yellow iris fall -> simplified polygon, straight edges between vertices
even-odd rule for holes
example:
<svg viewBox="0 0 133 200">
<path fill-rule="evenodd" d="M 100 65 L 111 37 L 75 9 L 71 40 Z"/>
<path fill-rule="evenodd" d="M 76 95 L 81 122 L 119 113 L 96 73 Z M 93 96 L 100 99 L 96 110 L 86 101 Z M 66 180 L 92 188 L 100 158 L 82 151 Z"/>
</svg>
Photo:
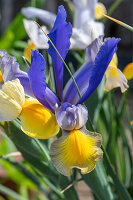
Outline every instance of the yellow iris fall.
<svg viewBox="0 0 133 200">
<path fill-rule="evenodd" d="M 88 173 L 94 169 L 98 160 L 101 159 L 102 155 L 102 150 L 100 149 L 101 143 L 101 135 L 99 134 L 90 132 L 84 129 L 84 131 L 78 130 L 71 130 L 73 131 L 63 133 L 63 136 L 56 140 L 51 146 L 51 157 L 53 162 L 55 166 L 58 170 L 61 173 L 69 177 L 71 173 L 71 169 L 75 167 L 81 169 L 81 173 L 83 174 Z"/>
<path fill-rule="evenodd" d="M 21 121 L 21 125 L 22 129 L 25 133 L 31 137 L 41 139 L 47 139 L 56 135 L 59 131 L 59 126 L 57 123 L 55 115 L 41 104 L 36 100 L 31 98 L 27 98 L 29 99 L 26 99 L 25 103 L 22 107 L 22 111 L 20 116 L 19 117 Z"/>
</svg>

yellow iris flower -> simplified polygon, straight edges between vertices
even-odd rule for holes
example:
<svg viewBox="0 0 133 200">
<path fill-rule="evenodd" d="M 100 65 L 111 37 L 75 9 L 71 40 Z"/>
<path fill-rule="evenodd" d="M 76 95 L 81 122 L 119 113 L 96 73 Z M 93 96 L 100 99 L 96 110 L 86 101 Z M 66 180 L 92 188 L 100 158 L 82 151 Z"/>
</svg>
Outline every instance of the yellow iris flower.
<svg viewBox="0 0 133 200">
<path fill-rule="evenodd" d="M 115 53 L 113 57 L 113 58 L 110 63 L 105 73 L 106 81 L 104 90 L 105 89 L 107 91 L 109 91 L 113 89 L 113 88 L 120 87 L 122 93 L 126 91 L 127 90 L 129 86 L 128 86 L 126 77 L 124 75 L 117 67 L 117 57 Z"/>
<path fill-rule="evenodd" d="M 54 165 L 58 170 L 61 173 L 67 176 L 71 176 L 71 169 L 75 167 L 81 169 L 81 173 L 84 174 L 91 172 L 95 167 L 96 166 L 96 162 L 102 158 L 103 153 L 101 149 L 100 148 L 102 140 L 102 138 L 100 134 L 92 132 L 90 132 L 83 128 L 83 129 L 78 130 L 75 129 L 69 132 L 63 131 L 63 136 L 54 141 L 51 146 L 51 152 L 50 152 L 52 160 Z"/>
</svg>

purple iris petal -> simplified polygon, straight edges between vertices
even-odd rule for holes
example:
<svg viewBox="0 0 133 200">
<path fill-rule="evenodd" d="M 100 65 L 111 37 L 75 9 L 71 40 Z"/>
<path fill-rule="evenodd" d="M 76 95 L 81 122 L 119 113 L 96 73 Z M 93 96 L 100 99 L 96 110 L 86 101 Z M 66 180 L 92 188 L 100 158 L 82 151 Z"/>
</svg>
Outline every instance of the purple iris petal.
<svg viewBox="0 0 133 200">
<path fill-rule="evenodd" d="M 100 36 L 94 40 L 86 49 L 87 60 L 90 62 L 94 63 L 95 59 L 97 54 L 100 49 L 101 45 L 102 47 L 103 40 L 103 36 Z"/>
<path fill-rule="evenodd" d="M 28 72 L 28 74 L 30 82 L 31 87 L 35 96 L 41 104 L 42 104 L 47 108 L 53 112 L 54 112 L 54 107 L 58 107 L 59 101 L 58 99 L 51 90 L 47 88 L 46 84 L 46 80 L 44 72 L 45 68 L 45 61 L 42 55 L 36 50 L 31 50 L 31 66 Z"/>
<path fill-rule="evenodd" d="M 115 38 L 111 38 L 104 42 L 104 43 L 101 47 L 95 59 L 95 61 L 92 68 L 91 69 L 91 74 L 88 80 L 89 82 L 89 86 L 87 90 L 82 97 L 78 103 L 80 104 L 82 103 L 93 93 L 100 83 L 109 64 L 112 59 L 113 56 L 117 49 L 117 45 L 120 40 L 120 39 Z"/>
<path fill-rule="evenodd" d="M 7 54 L 6 50 L 0 50 L 0 55 L 1 57 L 0 62 L 0 66 L 2 74 L 2 76 L 4 80 L 5 81 L 3 82 L 10 81 L 17 78 L 19 79 L 21 83 L 24 88 L 25 94 L 27 96 L 34 97 L 32 90 L 30 86 L 29 79 L 27 73 L 26 73 L 21 70 L 20 71 L 19 65 L 16 61 L 16 58 Z"/>
<path fill-rule="evenodd" d="M 87 121 L 88 117 L 88 112 L 86 107 L 81 105 L 76 105 L 78 106 L 72 105 L 69 103 L 64 103 L 60 106 L 59 110 L 57 110 L 56 114 L 56 118 L 59 125 L 63 130 L 68 130 L 79 129 L 84 126 Z"/>
<path fill-rule="evenodd" d="M 90 72 L 92 71 L 91 69 L 93 66 L 94 65 L 88 62 L 86 62 L 74 75 L 75 80 L 78 86 L 81 96 L 85 93 L 89 85 L 89 81 L 88 81 L 91 74 Z M 80 98 L 74 83 L 72 79 L 73 78 L 71 78 L 66 85 L 63 92 L 63 102 L 68 102 L 72 104 L 76 105 L 80 99 Z"/>
<path fill-rule="evenodd" d="M 26 73 L 20 70 L 19 65 L 16 61 L 16 58 L 7 54 L 8 53 L 4 50 L 1 50 L 0 53 L 1 58 L 0 61 L 0 66 L 2 74 L 2 75 L 4 82 L 7 81 L 9 81 L 15 79 L 17 74 L 19 74 L 23 76 L 26 76 Z"/>
<path fill-rule="evenodd" d="M 52 30 L 48 35 L 51 40 L 61 55 L 64 60 L 65 58 L 70 46 L 70 39 L 72 32 L 72 26 L 70 23 L 66 23 L 66 14 L 65 10 L 63 6 L 61 6 L 58 8 L 58 12 L 57 17 Z M 49 49 L 48 51 L 51 57 L 53 62 L 55 79 L 57 92 L 57 95 L 60 100 L 62 100 L 63 88 L 63 63 L 61 59 L 49 41 Z"/>
</svg>

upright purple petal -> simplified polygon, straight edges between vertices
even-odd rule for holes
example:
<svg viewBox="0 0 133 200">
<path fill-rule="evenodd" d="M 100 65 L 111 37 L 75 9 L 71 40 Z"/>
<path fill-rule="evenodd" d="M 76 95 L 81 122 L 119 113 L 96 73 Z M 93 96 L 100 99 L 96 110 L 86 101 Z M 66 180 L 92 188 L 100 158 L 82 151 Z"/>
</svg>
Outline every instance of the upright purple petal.
<svg viewBox="0 0 133 200">
<path fill-rule="evenodd" d="M 120 39 L 115 38 L 111 38 L 107 40 L 106 40 L 102 46 L 101 47 L 95 59 L 95 61 L 92 68 L 91 69 L 91 74 L 88 80 L 89 82 L 89 86 L 87 90 L 82 97 L 78 103 L 82 103 L 93 93 L 100 83 L 107 68 L 109 64 L 112 59 L 113 56 L 117 49 L 117 45 L 120 40 Z"/>
<path fill-rule="evenodd" d="M 46 78 L 44 73 L 45 67 L 45 61 L 42 55 L 36 50 L 31 50 L 31 66 L 28 72 L 28 74 L 30 82 L 31 87 L 33 92 L 35 96 L 41 104 L 43 104 L 45 107 L 54 112 L 53 108 L 56 107 L 58 107 L 59 101 L 58 99 L 51 90 L 47 87 L 46 82 Z"/>
<path fill-rule="evenodd" d="M 86 107 L 80 104 L 76 106 L 74 105 L 70 105 L 72 104 L 66 102 L 64 103 L 63 103 L 57 111 L 56 114 L 56 118 L 59 125 L 63 130 L 70 130 L 79 129 L 84 126 L 85 126 L 86 123 L 88 119 L 88 111 Z"/>
<path fill-rule="evenodd" d="M 51 40 L 61 55 L 64 60 L 65 58 L 70 46 L 70 39 L 72 32 L 72 26 L 70 23 L 66 23 L 66 14 L 65 10 L 63 6 L 61 6 L 58 8 L 58 12 L 57 17 L 52 30 L 48 35 Z M 49 41 L 49 49 L 48 51 L 51 57 L 53 62 L 55 79 L 57 92 L 57 95 L 60 100 L 62 100 L 63 88 L 63 63 L 61 59 Z"/>
<path fill-rule="evenodd" d="M 89 85 L 89 81 L 88 81 L 91 74 L 91 69 L 93 66 L 94 65 L 88 62 L 86 62 L 74 75 L 75 80 L 78 86 L 81 96 L 85 93 Z M 75 85 L 72 79 L 73 78 L 71 78 L 66 85 L 63 92 L 63 102 L 68 102 L 74 105 L 75 105 L 79 102 L 80 98 Z"/>
</svg>

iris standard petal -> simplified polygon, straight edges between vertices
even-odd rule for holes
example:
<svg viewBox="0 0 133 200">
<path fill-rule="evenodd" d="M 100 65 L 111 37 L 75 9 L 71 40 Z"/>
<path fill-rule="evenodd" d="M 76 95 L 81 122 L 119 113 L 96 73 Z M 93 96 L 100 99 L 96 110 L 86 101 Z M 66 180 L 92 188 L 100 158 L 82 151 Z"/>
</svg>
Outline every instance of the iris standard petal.
<svg viewBox="0 0 133 200">
<path fill-rule="evenodd" d="M 90 77 L 93 65 L 94 64 L 92 64 L 88 62 L 86 62 L 74 75 L 75 80 L 78 86 L 81 96 L 85 93 L 89 85 L 89 81 L 88 81 Z M 80 98 L 74 83 L 72 79 L 72 77 L 67 83 L 64 89 L 63 94 L 63 102 L 68 102 L 72 104 L 76 105 L 80 99 Z"/>
<path fill-rule="evenodd" d="M 54 107 L 58 107 L 57 106 L 56 104 L 60 103 L 59 102 L 58 98 L 52 93 L 48 92 L 48 90 L 51 91 L 47 88 L 46 83 L 46 79 L 44 71 L 45 69 L 45 61 L 42 55 L 36 50 L 31 50 L 31 66 L 28 72 L 28 74 L 30 81 L 31 87 L 35 96 L 41 104 L 42 104 L 47 108 L 54 112 L 53 108 L 52 109 L 51 105 Z M 47 89 L 47 97 L 46 94 L 46 87 Z M 50 96 L 52 96 L 52 97 L 50 100 Z M 51 100 L 51 102 L 49 101 Z M 51 104 L 49 104 L 50 102 Z M 54 104 L 56 105 L 53 105 Z"/>
<path fill-rule="evenodd" d="M 2 89 L 0 91 L 0 122 L 5 121 L 9 121 L 13 120 L 19 116 L 21 112 L 22 108 L 22 107 L 25 102 L 24 90 L 18 79 L 16 79 L 12 81 L 7 81 L 7 82 L 3 84 Z"/>
<path fill-rule="evenodd" d="M 74 105 L 72 105 L 68 103 L 63 103 L 60 107 L 56 112 L 56 118 L 59 125 L 63 130 L 65 130 L 69 131 L 75 129 L 79 129 L 84 126 L 85 126 L 86 123 L 88 119 L 88 111 L 86 107 L 82 105 L 80 105 L 80 104 L 76 106 Z"/>
<path fill-rule="evenodd" d="M 98 160 L 102 158 L 102 150 L 100 149 L 101 143 L 101 137 L 102 136 L 97 133 L 90 132 L 84 129 L 79 129 L 81 130 L 75 130 L 68 132 L 64 132 L 62 136 L 52 143 L 50 153 L 53 164 L 58 171 L 62 174 L 66 176 L 70 176 L 71 174 L 71 169 L 75 167 L 81 169 L 81 173 L 88 173 L 94 169 Z"/>
<path fill-rule="evenodd" d="M 58 8 L 58 12 L 57 17 L 52 30 L 48 35 L 51 40 L 61 55 L 64 60 L 65 58 L 70 46 L 70 39 L 72 32 L 72 26 L 70 23 L 66 23 L 66 14 L 65 10 L 63 6 L 61 6 Z M 63 63 L 61 59 L 49 41 L 49 49 L 48 51 L 51 57 L 53 62 L 55 79 L 57 92 L 57 95 L 60 100 L 62 100 L 63 86 Z"/>
<path fill-rule="evenodd" d="M 19 117 L 21 121 L 21 127 L 24 132 L 29 136 L 34 138 L 43 139 L 47 139 L 56 135 L 59 131 L 59 126 L 56 120 L 56 118 L 54 114 L 49 110 L 42 105 L 41 103 L 36 100 L 32 98 L 27 98 L 29 99 L 26 99 L 25 103 L 22 108 L 21 114 Z"/>
<path fill-rule="evenodd" d="M 32 7 L 28 7 L 26 8 L 22 8 L 21 12 L 28 18 L 32 18 L 36 17 L 44 22 L 49 25 L 53 25 L 55 21 L 56 17 L 56 15 L 54 13 L 44 10 L 37 8 Z"/>
<path fill-rule="evenodd" d="M 102 46 L 101 47 L 95 59 L 95 61 L 92 68 L 91 67 L 90 77 L 88 78 L 89 86 L 87 90 L 82 97 L 78 103 L 80 104 L 82 103 L 93 93 L 100 83 L 109 64 L 112 59 L 113 56 L 117 49 L 117 45 L 120 40 L 121 39 L 115 38 L 111 38 L 107 40 L 106 40 Z"/>
</svg>

